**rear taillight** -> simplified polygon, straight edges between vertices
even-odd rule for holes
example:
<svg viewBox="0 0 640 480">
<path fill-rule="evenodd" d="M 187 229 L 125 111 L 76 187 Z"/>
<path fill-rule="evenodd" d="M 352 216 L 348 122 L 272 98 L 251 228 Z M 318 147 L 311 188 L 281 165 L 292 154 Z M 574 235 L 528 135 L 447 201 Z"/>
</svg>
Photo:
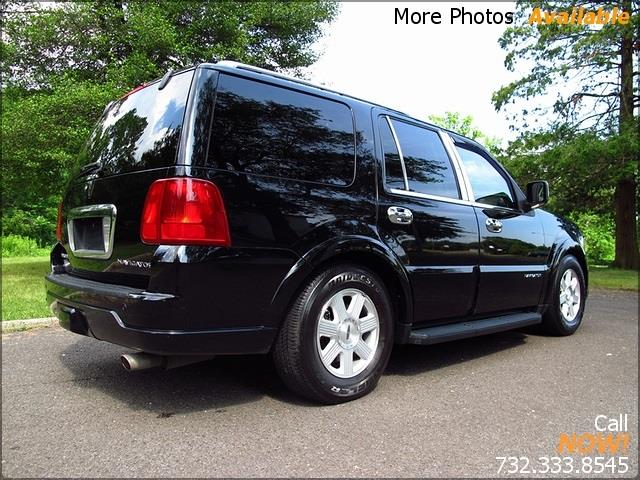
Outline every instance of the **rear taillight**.
<svg viewBox="0 0 640 480">
<path fill-rule="evenodd" d="M 141 220 L 141 239 L 146 244 L 185 244 L 230 246 L 229 229 L 223 200 L 219 189 L 210 181 L 188 178 L 172 178 L 154 181 L 147 192 Z"/>
<path fill-rule="evenodd" d="M 57 218 L 56 237 L 59 242 L 63 241 L 62 240 L 62 232 L 63 228 L 62 219 L 62 212 L 63 204 L 61 201 L 58 208 Z"/>
</svg>

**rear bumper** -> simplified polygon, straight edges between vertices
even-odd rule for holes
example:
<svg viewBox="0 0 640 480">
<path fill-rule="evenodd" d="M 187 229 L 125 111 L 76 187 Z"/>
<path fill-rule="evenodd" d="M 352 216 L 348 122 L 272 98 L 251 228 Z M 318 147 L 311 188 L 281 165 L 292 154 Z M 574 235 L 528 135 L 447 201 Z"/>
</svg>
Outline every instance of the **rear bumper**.
<svg viewBox="0 0 640 480">
<path fill-rule="evenodd" d="M 79 278 L 63 273 L 51 273 L 45 277 L 47 300 L 53 313 L 58 317 L 61 326 L 75 333 L 146 352 L 162 355 L 208 355 L 268 353 L 276 333 L 275 329 L 263 326 L 231 328 L 215 328 L 204 330 L 176 330 L 140 328 L 132 325 L 149 324 L 151 319 L 157 319 L 157 324 L 163 324 L 162 318 L 183 311 L 180 298 L 170 294 L 155 293 L 129 287 L 108 284 Z"/>
</svg>

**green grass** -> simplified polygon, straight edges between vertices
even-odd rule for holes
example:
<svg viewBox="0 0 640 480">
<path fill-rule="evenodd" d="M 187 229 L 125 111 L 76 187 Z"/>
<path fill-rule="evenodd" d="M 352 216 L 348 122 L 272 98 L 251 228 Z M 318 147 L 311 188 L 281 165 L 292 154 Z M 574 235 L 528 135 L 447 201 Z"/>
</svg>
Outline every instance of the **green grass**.
<svg viewBox="0 0 640 480">
<path fill-rule="evenodd" d="M 622 270 L 609 267 L 591 266 L 589 273 L 589 288 L 599 288 L 638 291 L 638 278 L 639 272 L 636 270 Z"/>
<path fill-rule="evenodd" d="M 52 315 L 46 303 L 44 283 L 44 276 L 50 269 L 48 257 L 13 257 L 11 258 L 2 258 L 2 321 L 10 320 L 48 317 Z"/>
<path fill-rule="evenodd" d="M 2 259 L 2 320 L 9 320 L 47 317 L 52 316 L 46 303 L 43 277 L 49 270 L 49 257 L 11 257 Z M 638 272 L 604 267 L 592 266 L 590 270 L 590 288 L 600 288 L 638 291 Z"/>
</svg>

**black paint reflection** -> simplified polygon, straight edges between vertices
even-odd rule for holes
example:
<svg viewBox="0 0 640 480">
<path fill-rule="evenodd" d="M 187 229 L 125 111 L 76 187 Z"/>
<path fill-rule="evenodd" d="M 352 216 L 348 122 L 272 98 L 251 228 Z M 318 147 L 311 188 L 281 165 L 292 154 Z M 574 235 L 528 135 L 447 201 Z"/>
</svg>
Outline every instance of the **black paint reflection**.
<svg viewBox="0 0 640 480">
<path fill-rule="evenodd" d="M 350 109 L 342 104 L 325 99 L 223 74 L 219 79 L 209 152 L 209 165 L 221 169 L 336 185 L 349 185 L 354 177 L 355 155 L 355 144 L 353 120 Z"/>
<path fill-rule="evenodd" d="M 482 241 L 482 249 L 486 254 L 493 255 L 505 255 L 513 257 L 513 264 L 521 263 L 520 259 L 527 257 L 539 257 L 546 258 L 547 254 L 545 250 L 540 247 L 528 242 L 515 238 L 506 238 L 498 236 L 493 236 Z"/>
<path fill-rule="evenodd" d="M 299 182 L 294 184 L 287 180 L 248 175 L 215 175 L 215 182 L 222 189 L 226 203 L 230 206 L 229 220 L 233 235 L 233 242 L 241 245 L 264 244 L 286 246 L 291 247 L 307 235 L 333 237 L 332 229 L 339 228 L 335 223 L 339 218 L 361 219 L 366 204 L 371 201 L 352 189 L 346 190 L 327 187 L 313 183 Z M 312 241 L 309 237 L 304 241 Z"/>
</svg>

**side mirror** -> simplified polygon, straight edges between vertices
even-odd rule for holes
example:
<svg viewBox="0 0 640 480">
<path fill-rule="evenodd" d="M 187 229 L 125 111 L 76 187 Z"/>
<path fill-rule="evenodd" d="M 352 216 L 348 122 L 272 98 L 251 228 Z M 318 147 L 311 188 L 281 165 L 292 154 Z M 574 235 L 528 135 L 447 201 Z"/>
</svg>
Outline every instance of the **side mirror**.
<svg viewBox="0 0 640 480">
<path fill-rule="evenodd" d="M 549 198 L 549 186 L 547 181 L 535 181 L 527 184 L 526 187 L 526 193 L 527 201 L 531 209 L 537 208 L 542 206 L 548 202 Z"/>
</svg>

